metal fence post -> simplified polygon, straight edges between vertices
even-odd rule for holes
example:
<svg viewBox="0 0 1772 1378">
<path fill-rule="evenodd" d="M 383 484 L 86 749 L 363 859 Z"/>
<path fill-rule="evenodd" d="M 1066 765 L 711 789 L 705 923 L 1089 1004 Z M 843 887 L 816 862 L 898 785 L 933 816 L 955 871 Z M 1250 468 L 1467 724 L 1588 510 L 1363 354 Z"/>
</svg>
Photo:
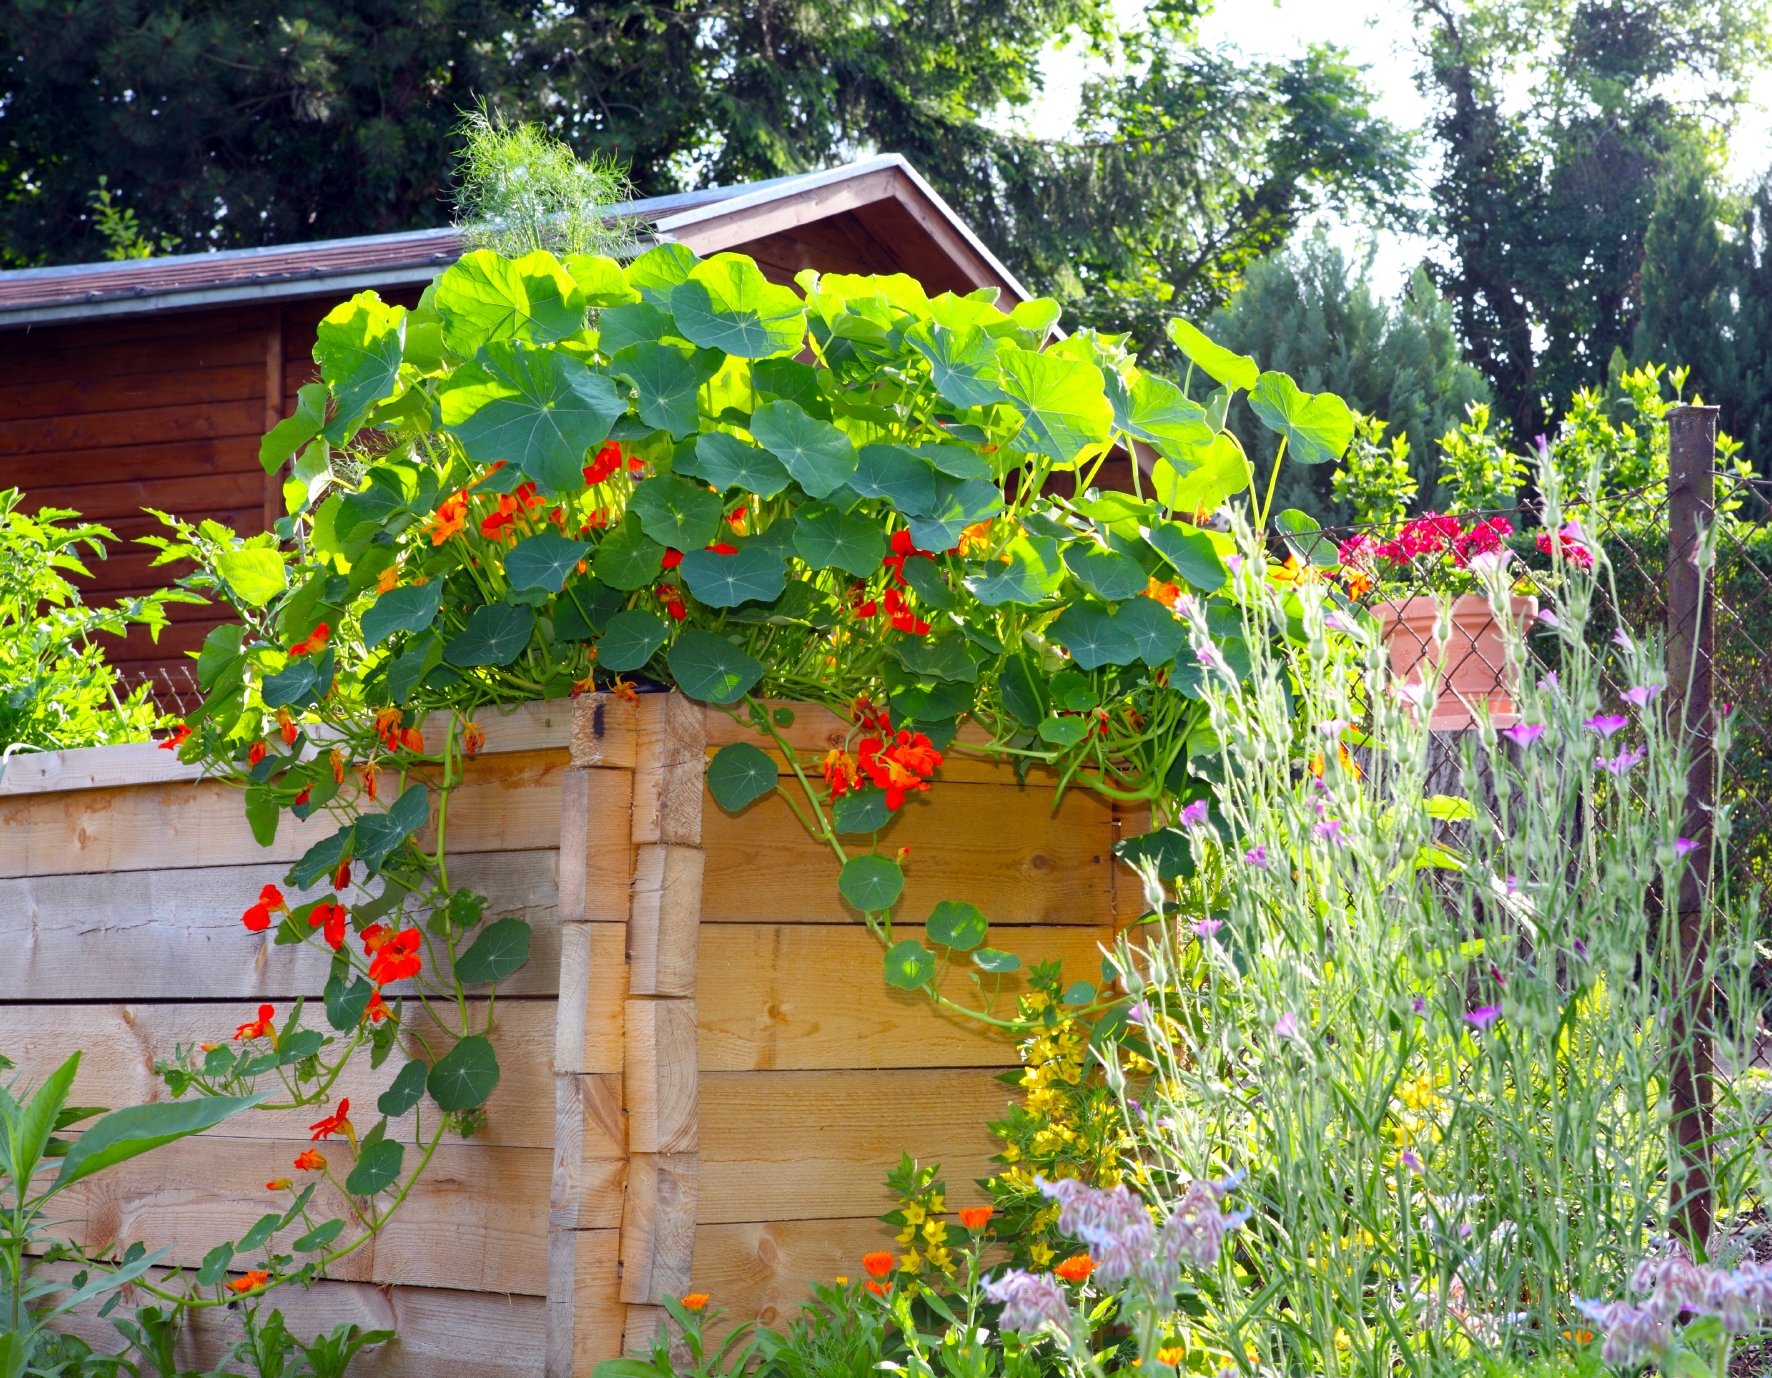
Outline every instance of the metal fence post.
<svg viewBox="0 0 1772 1378">
<path fill-rule="evenodd" d="M 1677 899 L 1678 940 L 1670 1097 L 1679 1158 L 1670 1175 L 1670 1203 L 1676 1225 L 1696 1255 L 1708 1247 L 1712 1210 L 1709 1152 L 1712 1095 L 1711 992 L 1704 977 L 1708 940 L 1702 898 L 1710 878 L 1711 814 L 1715 788 L 1712 740 L 1713 595 L 1699 564 L 1701 535 L 1714 520 L 1715 450 L 1718 408 L 1680 405 L 1667 413 L 1669 436 L 1667 602 L 1667 667 L 1670 678 L 1670 721 L 1691 753 L 1682 834 L 1698 844 L 1684 869 Z"/>
</svg>

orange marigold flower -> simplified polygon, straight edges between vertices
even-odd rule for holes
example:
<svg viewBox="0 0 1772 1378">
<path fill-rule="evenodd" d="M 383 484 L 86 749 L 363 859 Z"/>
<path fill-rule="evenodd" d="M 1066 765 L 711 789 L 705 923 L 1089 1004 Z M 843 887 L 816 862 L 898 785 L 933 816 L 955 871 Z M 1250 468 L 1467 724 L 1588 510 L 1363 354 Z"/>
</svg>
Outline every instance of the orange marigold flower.
<svg viewBox="0 0 1772 1378">
<path fill-rule="evenodd" d="M 330 752 L 330 762 L 335 783 L 342 785 L 346 775 L 349 763 L 348 757 L 342 750 L 335 748 Z"/>
<path fill-rule="evenodd" d="M 250 1270 L 240 1278 L 230 1281 L 227 1285 L 229 1290 L 242 1295 L 260 1288 L 270 1281 L 270 1274 L 262 1270 Z"/>
<path fill-rule="evenodd" d="M 1182 592 L 1179 586 L 1172 582 L 1161 581 L 1152 576 L 1148 581 L 1144 595 L 1173 610 L 1179 601 Z"/>
<path fill-rule="evenodd" d="M 485 731 L 477 723 L 469 722 L 464 727 L 462 740 L 464 753 L 469 756 L 475 755 L 483 748 L 486 738 Z"/>
<path fill-rule="evenodd" d="M 240 1041 L 255 1039 L 261 1037 L 274 1036 L 274 1005 L 264 1004 L 258 1008 L 258 1018 L 254 1021 L 239 1025 L 233 1040 Z"/>
<path fill-rule="evenodd" d="M 703 1310 L 710 1299 L 709 1294 L 701 1293 L 692 1293 L 680 1299 L 681 1305 L 686 1309 L 692 1312 L 699 1312 Z"/>
<path fill-rule="evenodd" d="M 1157 1355 L 1159 1362 L 1170 1367 L 1177 1367 L 1185 1357 L 1186 1351 L 1184 1346 L 1168 1346 L 1159 1348 Z"/>
<path fill-rule="evenodd" d="M 255 766 L 265 759 L 268 753 L 268 747 L 262 741 L 253 743 L 248 752 L 248 761 L 250 766 Z"/>
<path fill-rule="evenodd" d="M 309 914 L 310 927 L 323 929 L 323 939 L 334 952 L 341 950 L 345 941 L 346 921 L 350 913 L 344 905 L 322 900 Z"/>
<path fill-rule="evenodd" d="M 422 958 L 419 951 L 423 936 L 418 928 L 408 928 L 379 942 L 368 971 L 368 979 L 378 987 L 417 975 L 422 967 Z"/>
<path fill-rule="evenodd" d="M 399 578 L 399 571 L 397 565 L 390 565 L 377 576 L 377 593 L 386 593 L 390 591 L 397 585 Z"/>
<path fill-rule="evenodd" d="M 158 749 L 171 750 L 176 750 L 190 737 L 191 733 L 189 728 L 182 722 L 173 725 L 170 735 L 158 744 Z"/>
<path fill-rule="evenodd" d="M 302 1152 L 295 1158 L 293 1164 L 296 1169 L 303 1171 L 324 1171 L 327 1166 L 327 1160 L 321 1152 L 315 1149 L 310 1149 Z"/>
<path fill-rule="evenodd" d="M 262 888 L 258 901 L 244 912 L 242 919 L 244 926 L 251 932 L 261 932 L 268 928 L 273 912 L 289 912 L 284 897 L 275 885 L 267 884 Z"/>
<path fill-rule="evenodd" d="M 895 1260 L 894 1254 L 886 1249 L 865 1254 L 862 1260 L 863 1267 L 870 1276 L 883 1279 L 893 1271 Z"/>
<path fill-rule="evenodd" d="M 348 1118 L 350 1099 L 345 1098 L 340 1101 L 337 1111 L 310 1125 L 312 1141 L 318 1141 L 335 1133 L 344 1133 L 355 1143 L 354 1129 Z"/>
<path fill-rule="evenodd" d="M 284 1190 L 290 1188 L 292 1184 L 291 1179 L 285 1178 L 278 1178 L 266 1183 L 266 1189 L 272 1191 Z"/>
<path fill-rule="evenodd" d="M 467 492 L 463 490 L 444 500 L 428 523 L 426 529 L 434 546 L 439 546 L 447 539 L 462 532 L 465 526 L 468 506 Z"/>
<path fill-rule="evenodd" d="M 979 1231 L 985 1228 L 994 1213 L 993 1207 L 989 1206 L 963 1208 L 958 1212 L 960 1221 L 965 1228 L 971 1231 Z"/>
<path fill-rule="evenodd" d="M 862 1284 L 867 1290 L 877 1296 L 885 1297 L 888 1289 L 881 1283 L 872 1279 L 865 1279 Z"/>
<path fill-rule="evenodd" d="M 1086 1280 L 1095 1269 L 1096 1263 L 1087 1252 L 1071 1256 L 1060 1263 L 1054 1268 L 1054 1273 L 1066 1282 L 1080 1283 Z"/>
<path fill-rule="evenodd" d="M 327 623 L 321 621 L 307 637 L 289 648 L 288 653 L 291 657 L 311 654 L 322 650 L 329 641 L 330 629 Z"/>
</svg>

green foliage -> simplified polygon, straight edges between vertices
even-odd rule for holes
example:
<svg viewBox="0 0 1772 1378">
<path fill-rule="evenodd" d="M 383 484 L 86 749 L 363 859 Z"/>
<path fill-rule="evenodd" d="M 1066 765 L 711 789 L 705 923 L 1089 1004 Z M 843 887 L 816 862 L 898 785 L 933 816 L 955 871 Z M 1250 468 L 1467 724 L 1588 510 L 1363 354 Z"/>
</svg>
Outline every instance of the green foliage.
<svg viewBox="0 0 1772 1378">
<path fill-rule="evenodd" d="M 471 247 L 491 249 L 513 259 L 541 249 L 563 255 L 620 253 L 631 249 L 631 238 L 623 226 L 606 222 L 602 211 L 632 195 L 624 172 L 611 156 L 596 154 L 581 161 L 568 146 L 531 123 L 508 123 L 484 104 L 462 123 L 456 201 L 460 226 Z"/>
<path fill-rule="evenodd" d="M 156 635 L 165 624 L 167 603 L 202 600 L 180 593 L 161 593 L 124 601 L 111 609 L 85 606 L 69 576 L 89 576 L 87 558 L 104 558 L 111 531 L 100 525 L 77 522 L 76 512 L 47 508 L 30 517 L 21 510 L 25 496 L 17 489 L 0 490 L 0 750 L 18 745 L 47 751 L 146 739 L 157 717 L 144 686 L 120 699 L 117 673 L 105 662 L 97 635 L 121 636 L 133 625 L 145 625 Z"/>
<path fill-rule="evenodd" d="M 1483 402 L 1471 405 L 1468 417 L 1458 428 L 1441 436 L 1441 477 L 1439 511 L 1461 514 L 1476 514 L 1515 507 L 1522 488 L 1528 477 L 1528 467 L 1510 444 L 1510 437 L 1490 431 L 1490 407 Z"/>
<path fill-rule="evenodd" d="M 1357 416 L 1354 439 L 1344 463 L 1333 475 L 1332 494 L 1354 524 L 1388 526 L 1401 522 L 1419 487 L 1409 465 L 1409 442 L 1407 436 L 1399 433 L 1384 441 L 1385 422 L 1371 416 Z"/>
</svg>

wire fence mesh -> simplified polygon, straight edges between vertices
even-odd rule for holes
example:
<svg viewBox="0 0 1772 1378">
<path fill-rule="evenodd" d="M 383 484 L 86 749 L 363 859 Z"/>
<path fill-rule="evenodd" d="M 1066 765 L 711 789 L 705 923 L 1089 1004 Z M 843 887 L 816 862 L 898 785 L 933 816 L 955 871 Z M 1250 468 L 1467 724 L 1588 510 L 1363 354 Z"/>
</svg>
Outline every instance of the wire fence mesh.
<svg viewBox="0 0 1772 1378">
<path fill-rule="evenodd" d="M 156 708 L 161 714 L 182 718 L 197 709 L 202 701 L 202 692 L 192 667 L 185 665 L 156 667 L 152 669 L 119 672 L 117 689 L 120 696 L 127 696 L 145 685 Z"/>
</svg>

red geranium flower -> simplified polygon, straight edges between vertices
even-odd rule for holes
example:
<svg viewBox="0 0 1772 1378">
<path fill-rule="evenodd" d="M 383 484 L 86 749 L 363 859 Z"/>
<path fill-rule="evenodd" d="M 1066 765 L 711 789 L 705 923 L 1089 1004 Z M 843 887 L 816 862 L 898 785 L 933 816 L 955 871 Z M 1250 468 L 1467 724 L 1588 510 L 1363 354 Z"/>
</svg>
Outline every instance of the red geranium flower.
<svg viewBox="0 0 1772 1378">
<path fill-rule="evenodd" d="M 1501 550 L 1505 540 L 1513 534 L 1513 527 L 1505 517 L 1495 517 L 1480 523 L 1476 523 L 1453 540 L 1454 561 L 1459 568 L 1467 567 L 1470 558 L 1474 555 L 1492 553 Z"/>
</svg>

